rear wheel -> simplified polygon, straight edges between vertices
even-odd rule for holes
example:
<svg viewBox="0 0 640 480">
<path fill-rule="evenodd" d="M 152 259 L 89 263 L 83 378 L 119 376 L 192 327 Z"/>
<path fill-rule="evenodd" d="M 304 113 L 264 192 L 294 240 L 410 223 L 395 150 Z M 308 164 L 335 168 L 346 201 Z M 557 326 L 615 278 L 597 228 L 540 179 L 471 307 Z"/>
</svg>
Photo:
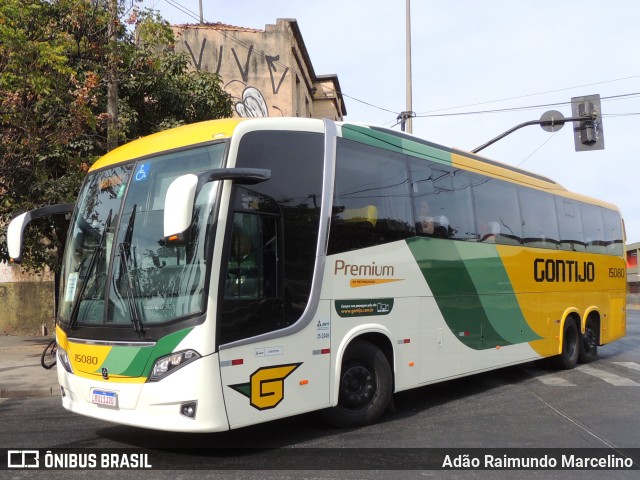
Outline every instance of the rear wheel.
<svg viewBox="0 0 640 480">
<path fill-rule="evenodd" d="M 598 346 L 598 335 L 597 322 L 590 318 L 588 318 L 585 327 L 585 332 L 582 336 L 580 344 L 579 355 L 579 363 L 588 363 L 596 359 L 598 354 L 597 350 Z"/>
<path fill-rule="evenodd" d="M 575 367 L 578 361 L 581 339 L 576 323 L 573 319 L 567 318 L 564 325 L 563 334 L 563 343 L 561 355 L 556 356 L 551 359 L 552 363 L 556 368 L 565 369 L 571 369 Z"/>
<path fill-rule="evenodd" d="M 392 393 L 392 378 L 391 369 L 384 353 L 372 344 L 366 341 L 356 341 L 348 349 L 343 358 L 339 387 L 339 396 L 338 405 L 324 412 L 326 419 L 335 426 L 342 427 L 354 427 L 367 425 L 376 421 L 388 406 Z"/>
</svg>

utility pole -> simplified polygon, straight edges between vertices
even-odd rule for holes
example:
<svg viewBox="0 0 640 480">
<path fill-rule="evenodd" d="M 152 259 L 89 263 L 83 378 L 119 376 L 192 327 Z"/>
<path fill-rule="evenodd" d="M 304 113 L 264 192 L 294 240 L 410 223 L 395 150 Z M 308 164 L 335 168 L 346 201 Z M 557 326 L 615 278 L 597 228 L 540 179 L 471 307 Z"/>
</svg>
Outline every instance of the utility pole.
<svg viewBox="0 0 640 480">
<path fill-rule="evenodd" d="M 406 131 L 409 133 L 413 133 L 412 128 L 412 118 L 413 114 L 412 109 L 412 83 L 411 60 L 411 29 L 410 6 L 410 0 L 406 0 L 406 112 L 407 114 L 405 118 L 406 122 Z"/>
<path fill-rule="evenodd" d="M 109 7 L 111 17 L 108 31 L 109 43 L 107 83 L 107 113 L 109 116 L 107 127 L 107 150 L 110 151 L 118 146 L 118 109 L 117 105 L 118 99 L 117 66 L 117 32 L 118 10 L 118 0 L 110 0 Z"/>
<path fill-rule="evenodd" d="M 202 0 L 199 0 L 199 9 L 200 23 L 201 25 L 204 24 L 203 9 L 203 7 Z"/>
</svg>

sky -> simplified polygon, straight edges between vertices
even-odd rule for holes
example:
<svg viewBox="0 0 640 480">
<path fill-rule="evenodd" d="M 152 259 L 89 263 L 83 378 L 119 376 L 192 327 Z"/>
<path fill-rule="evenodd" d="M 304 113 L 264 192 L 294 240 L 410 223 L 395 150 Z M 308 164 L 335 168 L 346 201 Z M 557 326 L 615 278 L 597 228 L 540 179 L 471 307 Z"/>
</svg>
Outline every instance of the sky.
<svg viewBox="0 0 640 480">
<path fill-rule="evenodd" d="M 575 152 L 571 124 L 554 133 L 548 133 L 538 126 L 529 126 L 519 130 L 482 151 L 482 155 L 550 177 L 572 191 L 617 204 L 625 220 L 628 243 L 640 242 L 640 198 L 639 189 L 640 155 L 635 141 L 640 139 L 640 0 L 411 0 L 413 110 L 418 115 L 413 121 L 413 134 L 448 147 L 471 150 L 520 123 L 539 119 L 546 110 L 556 110 L 570 118 L 572 97 L 599 94 L 602 100 L 604 151 Z M 405 0 L 202 0 L 204 21 L 261 29 L 281 18 L 296 18 L 316 75 L 338 74 L 348 113 L 344 120 L 394 127 L 399 112 L 406 110 Z M 199 0 L 144 0 L 143 6 L 155 8 L 172 24 L 198 23 Z"/>
</svg>

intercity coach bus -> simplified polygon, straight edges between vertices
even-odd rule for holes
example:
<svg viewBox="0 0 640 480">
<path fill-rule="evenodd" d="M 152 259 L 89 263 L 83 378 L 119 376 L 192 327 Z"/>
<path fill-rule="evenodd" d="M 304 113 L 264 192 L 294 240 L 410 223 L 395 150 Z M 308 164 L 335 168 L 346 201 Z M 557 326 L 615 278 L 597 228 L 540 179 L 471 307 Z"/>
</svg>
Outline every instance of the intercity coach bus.
<svg viewBox="0 0 640 480">
<path fill-rule="evenodd" d="M 387 408 L 395 392 L 543 358 L 567 369 L 596 358 L 598 346 L 626 335 L 624 233 L 620 212 L 612 205 L 572 193 L 548 178 L 384 128 L 311 119 L 269 118 L 217 120 L 180 127 L 139 139 L 109 152 L 92 166 L 74 205 L 58 205 L 27 212 L 13 220 L 8 230 L 9 254 L 18 262 L 22 254 L 22 236 L 29 221 L 42 215 L 72 213 L 62 268 L 57 330 L 58 373 L 63 407 L 71 411 L 117 423 L 170 431 L 199 432 L 223 431 L 320 409 L 338 427 L 372 424 Z"/>
</svg>

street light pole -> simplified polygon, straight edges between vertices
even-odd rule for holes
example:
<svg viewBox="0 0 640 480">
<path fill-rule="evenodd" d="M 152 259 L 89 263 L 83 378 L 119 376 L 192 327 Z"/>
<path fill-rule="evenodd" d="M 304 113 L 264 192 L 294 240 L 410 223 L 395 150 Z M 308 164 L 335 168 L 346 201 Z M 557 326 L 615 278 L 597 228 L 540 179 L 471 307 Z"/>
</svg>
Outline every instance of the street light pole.
<svg viewBox="0 0 640 480">
<path fill-rule="evenodd" d="M 406 131 L 409 133 L 413 133 L 412 128 L 412 83 L 411 60 L 411 29 L 410 6 L 410 0 L 406 0 L 406 111 L 408 114 L 406 120 Z"/>
</svg>

